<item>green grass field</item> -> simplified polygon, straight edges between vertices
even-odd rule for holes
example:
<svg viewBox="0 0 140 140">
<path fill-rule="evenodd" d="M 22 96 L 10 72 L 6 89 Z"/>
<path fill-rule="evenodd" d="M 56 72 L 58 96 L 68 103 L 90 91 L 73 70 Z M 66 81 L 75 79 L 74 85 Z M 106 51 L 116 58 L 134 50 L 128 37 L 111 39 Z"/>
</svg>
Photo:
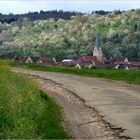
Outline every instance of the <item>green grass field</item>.
<svg viewBox="0 0 140 140">
<path fill-rule="evenodd" d="M 133 70 L 133 71 L 117 70 L 111 70 L 95 69 L 79 69 L 68 67 L 60 67 L 54 66 L 56 67 L 43 65 L 35 64 L 25 64 L 27 65 L 23 65 L 27 68 L 34 70 L 46 71 L 51 72 L 57 72 L 73 74 L 84 76 L 96 77 L 110 79 L 115 80 L 119 80 L 134 84 L 138 84 L 139 86 L 140 82 L 140 71 Z"/>
<path fill-rule="evenodd" d="M 35 81 L 28 78 L 27 77 L 20 74 L 15 74 L 11 72 L 10 73 L 9 61 L 8 64 L 5 60 L 5 62 L 0 62 L 0 139 L 65 139 L 70 138 L 69 134 L 65 131 L 62 125 L 62 118 L 60 108 L 54 101 L 43 92 L 39 89 Z"/>
</svg>

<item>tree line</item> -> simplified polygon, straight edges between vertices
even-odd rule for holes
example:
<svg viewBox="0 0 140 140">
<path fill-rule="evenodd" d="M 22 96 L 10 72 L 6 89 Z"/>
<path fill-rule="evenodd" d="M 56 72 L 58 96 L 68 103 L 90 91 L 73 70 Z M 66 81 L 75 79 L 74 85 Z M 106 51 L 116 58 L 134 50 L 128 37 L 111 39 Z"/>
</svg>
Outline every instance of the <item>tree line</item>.
<svg viewBox="0 0 140 140">
<path fill-rule="evenodd" d="M 15 14 L 9 13 L 8 15 L 0 13 L 0 22 L 3 23 L 5 22 L 8 23 L 14 22 L 25 17 L 29 18 L 31 21 L 40 20 L 45 20 L 50 18 L 54 18 L 55 20 L 62 19 L 69 20 L 71 17 L 72 16 L 78 15 L 76 14 L 82 15 L 82 13 L 73 11 L 72 12 L 68 11 L 58 10 L 60 11 L 55 10 L 51 11 L 45 11 L 41 10 L 40 12 L 29 12 L 25 14 Z"/>
<path fill-rule="evenodd" d="M 45 20 L 50 18 L 54 18 L 55 20 L 62 19 L 66 20 L 70 20 L 71 16 L 79 15 L 83 15 L 85 13 L 80 12 L 70 11 L 65 11 L 61 10 L 57 11 L 59 10 L 45 11 L 41 10 L 40 12 L 30 12 L 23 14 L 14 14 L 10 13 L 8 14 L 4 14 L 0 13 L 0 22 L 3 23 L 9 23 L 17 21 L 20 19 L 24 18 L 25 17 L 29 18 L 31 21 L 40 20 Z M 94 13 L 101 15 L 105 15 L 111 12 L 108 11 L 100 10 L 98 11 L 94 11 L 90 12 L 93 14 Z M 120 14 L 121 12 L 120 10 L 116 10 L 114 11 L 116 14 Z"/>
</svg>

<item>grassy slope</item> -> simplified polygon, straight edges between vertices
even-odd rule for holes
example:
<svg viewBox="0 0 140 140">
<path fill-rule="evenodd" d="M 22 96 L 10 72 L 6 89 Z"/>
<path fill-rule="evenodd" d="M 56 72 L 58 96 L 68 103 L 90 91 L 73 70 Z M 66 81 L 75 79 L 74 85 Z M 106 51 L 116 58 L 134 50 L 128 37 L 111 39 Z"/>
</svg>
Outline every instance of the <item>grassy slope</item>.
<svg viewBox="0 0 140 140">
<path fill-rule="evenodd" d="M 28 139 L 38 139 L 42 138 L 49 139 L 56 139 L 54 138 L 60 139 L 60 138 L 64 139 L 69 138 L 69 135 L 64 130 L 62 126 L 62 119 L 60 109 L 52 99 L 51 99 L 45 94 L 41 91 L 40 91 L 35 82 L 22 75 L 18 74 L 14 74 L 8 70 L 10 68 L 6 66 L 4 66 L 4 67 L 0 65 L 0 138 L 7 139 L 23 139 L 21 138 Z"/>
<path fill-rule="evenodd" d="M 140 84 L 140 71 L 132 71 L 116 70 L 108 70 L 92 69 L 82 69 L 80 70 L 75 68 L 59 67 L 54 67 L 42 65 L 32 64 L 27 64 L 26 67 L 34 70 L 48 71 L 53 72 L 59 72 L 64 73 L 75 74 L 84 76 L 97 77 L 110 79 L 117 80 L 125 81 L 126 82 L 136 84 Z"/>
</svg>

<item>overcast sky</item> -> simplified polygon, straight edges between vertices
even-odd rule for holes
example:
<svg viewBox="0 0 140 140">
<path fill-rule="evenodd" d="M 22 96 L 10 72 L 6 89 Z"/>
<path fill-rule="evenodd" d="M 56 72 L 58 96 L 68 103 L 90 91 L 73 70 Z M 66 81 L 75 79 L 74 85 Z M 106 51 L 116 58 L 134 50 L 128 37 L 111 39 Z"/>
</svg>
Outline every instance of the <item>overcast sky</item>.
<svg viewBox="0 0 140 140">
<path fill-rule="evenodd" d="M 140 0 L 0 0 L 0 13 L 6 14 L 11 13 L 17 14 L 18 13 L 26 13 L 30 11 L 33 12 L 33 11 L 37 11 L 44 10 L 44 11 L 51 10 L 59 10 L 61 9 L 65 11 L 77 11 L 86 12 L 90 12 L 94 10 L 106 10 L 110 11 L 115 10 L 124 10 L 140 8 Z"/>
</svg>

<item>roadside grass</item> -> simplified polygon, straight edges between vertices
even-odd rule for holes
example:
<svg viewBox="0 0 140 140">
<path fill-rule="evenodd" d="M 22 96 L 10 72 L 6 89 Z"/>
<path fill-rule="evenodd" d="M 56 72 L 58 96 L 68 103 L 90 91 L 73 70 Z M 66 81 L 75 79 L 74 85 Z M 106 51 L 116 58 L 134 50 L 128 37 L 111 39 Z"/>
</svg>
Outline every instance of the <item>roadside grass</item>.
<svg viewBox="0 0 140 140">
<path fill-rule="evenodd" d="M 30 68 L 28 69 L 36 70 L 52 72 L 58 72 L 63 73 L 74 74 L 83 76 L 96 77 L 108 79 L 124 81 L 129 83 L 136 84 L 140 85 L 140 71 L 136 70 L 131 71 L 119 70 L 114 70 L 92 69 L 80 69 L 69 67 L 50 66 L 37 64 L 21 64 L 26 68 Z"/>
<path fill-rule="evenodd" d="M 74 74 L 83 76 L 96 77 L 103 78 L 107 79 L 116 80 L 124 81 L 128 83 L 140 85 L 140 70 L 132 70 L 128 71 L 124 70 L 114 70 L 108 69 L 110 70 L 100 69 L 79 69 L 72 67 L 50 66 L 39 64 L 23 64 L 12 61 L 7 60 L 3 61 L 3 59 L 0 63 L 3 63 L 4 65 L 9 64 L 12 66 L 17 67 L 30 68 L 28 69 L 36 70 L 52 72 L 57 72 L 70 74 Z"/>
<path fill-rule="evenodd" d="M 21 74 L 15 74 L 11 72 L 10 71 L 10 67 L 8 67 L 9 64 L 0 61 L 0 139 L 66 139 L 70 138 L 69 134 L 65 131 L 62 125 L 62 121 L 61 110 L 59 106 L 49 97 L 42 91 L 39 89 L 35 81 Z"/>
</svg>

